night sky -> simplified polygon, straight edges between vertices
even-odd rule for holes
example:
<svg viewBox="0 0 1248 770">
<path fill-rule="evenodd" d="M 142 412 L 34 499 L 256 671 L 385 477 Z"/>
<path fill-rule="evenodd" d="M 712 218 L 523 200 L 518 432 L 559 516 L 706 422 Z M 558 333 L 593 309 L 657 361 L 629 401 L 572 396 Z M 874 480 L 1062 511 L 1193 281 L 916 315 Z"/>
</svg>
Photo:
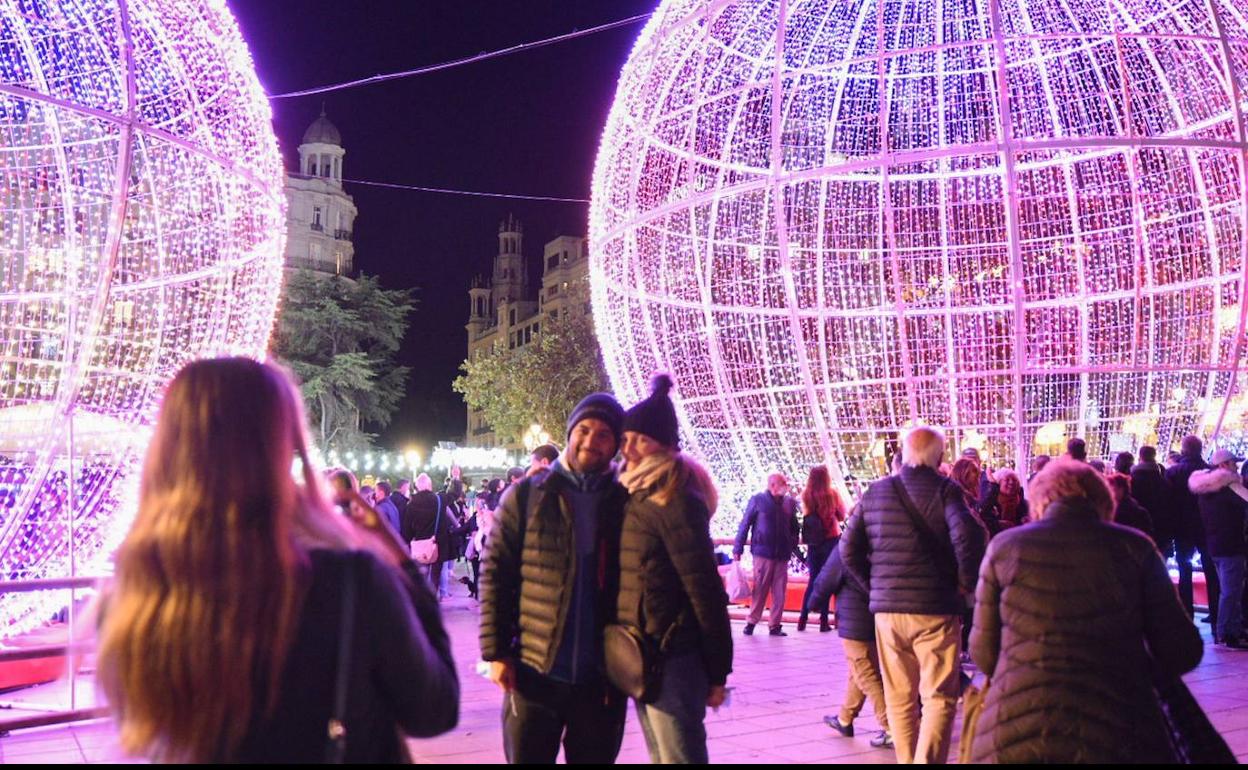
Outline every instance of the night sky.
<svg viewBox="0 0 1248 770">
<path fill-rule="evenodd" d="M 344 177 L 424 186 L 587 198 L 600 132 L 614 93 L 618 73 L 643 25 L 638 23 L 567 42 L 428 75 L 319 95 L 272 101 L 276 132 L 288 167 L 294 169 L 299 139 L 323 105 L 344 138 Z M 360 212 L 354 228 L 355 269 L 380 276 L 388 287 L 417 287 L 418 306 L 398 362 L 412 367 L 407 399 L 377 443 L 394 449 L 418 442 L 425 452 L 436 439 L 462 440 L 466 417 L 462 398 L 449 387 L 466 353 L 467 290 L 474 275 L 488 273 L 497 250 L 497 224 L 511 212 L 524 223 L 531 282 L 540 282 L 540 256 L 543 243 L 561 234 L 586 235 L 588 205 L 475 198 L 373 188 L 346 184 Z M 656 0 L 480 2 L 473 0 L 415 0 L 339 2 L 297 0 L 229 0 L 252 52 L 263 85 L 269 93 L 279 93 L 436 63 L 583 29 L 654 10 Z"/>
</svg>

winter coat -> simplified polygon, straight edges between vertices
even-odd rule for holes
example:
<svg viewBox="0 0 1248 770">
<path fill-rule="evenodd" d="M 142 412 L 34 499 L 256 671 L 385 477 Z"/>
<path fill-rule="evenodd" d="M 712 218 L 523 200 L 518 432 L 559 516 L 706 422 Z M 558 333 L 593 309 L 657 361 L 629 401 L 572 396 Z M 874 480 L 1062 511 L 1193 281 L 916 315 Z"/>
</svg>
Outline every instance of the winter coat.
<svg viewBox="0 0 1248 770">
<path fill-rule="evenodd" d="M 1115 523 L 1135 529 L 1149 538 L 1152 542 L 1156 543 L 1155 532 L 1151 517 L 1148 511 L 1144 508 L 1130 495 L 1126 495 L 1116 504 L 1113 517 Z"/>
<path fill-rule="evenodd" d="M 435 536 L 434 529 L 436 523 L 437 529 L 438 561 L 452 560 L 455 555 L 453 528 L 457 525 L 450 514 L 446 498 L 431 491 L 422 490 L 415 493 L 410 500 L 401 521 L 401 537 L 409 543 L 415 540 L 424 540 Z M 441 502 L 441 510 L 439 516 L 439 502 Z"/>
<path fill-rule="evenodd" d="M 807 611 L 816 612 L 827 607 L 830 597 L 836 596 L 835 608 L 838 634 L 841 638 L 869 642 L 875 641 L 874 616 L 869 608 L 868 590 L 846 569 L 839 549 L 834 549 L 817 577 L 807 606 Z"/>
<path fill-rule="evenodd" d="M 1130 528 L 1098 520 L 1095 512 L 1074 504 L 1054 503 L 1043 520 L 1001 533 L 989 546 L 981 568 L 970 648 L 974 662 L 991 680 L 972 749 L 973 763 L 1164 763 L 1174 759 L 1153 684 L 1154 678 L 1176 677 L 1197 666 L 1204 650 L 1200 635 L 1185 612 L 1157 549 L 1144 537 Z"/>
<path fill-rule="evenodd" d="M 1248 548 L 1245 541 L 1245 500 L 1248 496 L 1238 474 L 1225 468 L 1216 468 L 1194 472 L 1189 479 L 1189 489 L 1197 498 L 1210 557 L 1226 557 L 1248 555 Z"/>
<path fill-rule="evenodd" d="M 753 496 L 749 501 L 737 535 L 734 547 L 734 557 L 740 557 L 743 553 L 746 540 L 751 539 L 750 549 L 753 557 L 788 561 L 796 546 L 799 532 L 796 501 L 786 496 L 777 501 L 769 492 L 762 492 Z M 752 539 L 750 533 L 753 529 Z"/>
<path fill-rule="evenodd" d="M 1204 541 L 1204 531 L 1199 508 L 1195 495 L 1189 490 L 1188 481 L 1191 475 L 1197 471 L 1210 468 L 1198 454 L 1182 456 L 1179 461 L 1165 471 L 1165 479 L 1171 491 L 1170 505 L 1167 518 L 1174 524 L 1174 536 L 1194 545 L 1201 545 Z"/>
<path fill-rule="evenodd" d="M 961 616 L 967 605 L 962 595 L 973 592 L 980 560 L 984 551 L 986 533 L 967 508 L 962 490 L 930 467 L 904 467 L 899 477 L 888 477 L 871 484 L 859 502 L 861 514 L 852 518 L 842 537 L 840 547 L 845 566 L 869 590 L 871 612 Z M 893 486 L 892 479 L 899 478 L 936 541 L 918 532 Z"/>
<path fill-rule="evenodd" d="M 550 673 L 559 650 L 572 599 L 577 552 L 571 507 L 563 492 L 574 483 L 561 474 L 547 470 L 509 486 L 500 502 L 481 574 L 480 648 L 483 661 L 516 659 L 544 675 Z M 624 487 L 612 480 L 599 503 L 597 542 L 595 549 L 597 592 L 595 623 L 599 629 L 615 619 L 619 587 L 619 550 L 624 506 L 629 497 Z"/>
<path fill-rule="evenodd" d="M 246 733 L 235 753 L 216 761 L 249 764 L 289 763 L 313 764 L 325 761 L 325 730 L 333 709 L 343 601 L 342 594 L 348 569 L 354 569 L 355 604 L 345 721 L 347 730 L 346 763 L 394 763 L 408 760 L 399 731 L 418 737 L 431 737 L 452 729 L 458 721 L 460 692 L 449 639 L 444 629 L 436 602 L 422 577 L 412 571 L 404 576 L 367 553 L 316 550 L 309 553 L 310 581 L 290 650 L 286 655 L 276 706 L 267 717 L 260 708 L 254 710 Z"/>
<path fill-rule="evenodd" d="M 1153 526 L 1153 535 L 1156 543 L 1162 544 L 1174 538 L 1177 524 L 1174 518 L 1172 496 L 1169 486 L 1165 479 L 1164 468 L 1156 462 L 1148 463 L 1140 462 L 1131 469 L 1131 495 L 1149 513 Z"/>
<path fill-rule="evenodd" d="M 662 506 L 642 491 L 632 495 L 625 508 L 620 547 L 621 576 L 618 604 L 618 622 L 641 628 L 639 608 L 644 616 L 644 633 L 668 658 L 691 652 L 699 653 L 711 685 L 723 685 L 732 669 L 733 648 L 726 595 L 714 556 L 714 548 L 709 530 L 710 513 L 703 499 L 690 491 Z"/>
</svg>

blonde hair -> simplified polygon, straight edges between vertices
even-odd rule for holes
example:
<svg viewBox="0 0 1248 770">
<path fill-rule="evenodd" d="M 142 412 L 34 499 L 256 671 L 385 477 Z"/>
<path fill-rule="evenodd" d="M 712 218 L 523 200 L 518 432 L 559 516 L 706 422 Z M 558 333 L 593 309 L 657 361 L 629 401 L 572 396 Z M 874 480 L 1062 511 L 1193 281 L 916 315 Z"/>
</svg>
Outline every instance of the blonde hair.
<svg viewBox="0 0 1248 770">
<path fill-rule="evenodd" d="M 940 467 L 945 447 L 945 437 L 940 431 L 931 427 L 923 426 L 911 429 L 904 436 L 902 440 L 902 451 L 903 465 L 911 467 L 927 466 L 936 470 Z"/>
<path fill-rule="evenodd" d="M 277 701 L 284 662 L 294 637 L 306 583 L 306 549 L 319 546 L 350 548 L 357 542 L 350 527 L 327 504 L 320 476 L 310 463 L 300 395 L 284 371 L 243 357 L 193 362 L 182 369 L 167 390 L 142 473 L 138 511 L 131 530 L 117 553 L 115 577 L 100 629 L 98 678 L 118 721 L 121 743 L 128 751 L 166 761 L 205 762 L 229 758 L 257 714 L 270 712 Z M 300 461 L 303 485 L 296 484 L 291 464 Z"/>
<path fill-rule="evenodd" d="M 1050 504 L 1058 502 L 1083 502 L 1091 507 L 1102 521 L 1112 521 L 1114 502 L 1103 475 L 1086 463 L 1069 459 L 1058 459 L 1051 462 L 1031 480 L 1028 490 L 1033 518 L 1039 520 L 1045 518 Z"/>
</svg>

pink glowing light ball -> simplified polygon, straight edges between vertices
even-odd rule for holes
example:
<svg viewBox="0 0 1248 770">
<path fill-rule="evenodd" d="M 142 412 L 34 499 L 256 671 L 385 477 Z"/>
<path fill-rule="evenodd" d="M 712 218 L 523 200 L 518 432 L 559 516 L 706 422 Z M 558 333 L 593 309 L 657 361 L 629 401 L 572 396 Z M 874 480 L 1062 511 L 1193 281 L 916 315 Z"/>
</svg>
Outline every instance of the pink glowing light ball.
<svg viewBox="0 0 1248 770">
<path fill-rule="evenodd" d="M 223 0 L 51 0 L 35 3 L 0 2 L 0 580 L 99 574 L 133 516 L 136 469 L 164 386 L 183 364 L 195 358 L 225 354 L 260 356 L 266 349 L 280 288 L 284 229 L 283 171 L 267 101 L 236 25 Z M 0 637 L 22 632 L 68 603 L 66 592 L 0 595 Z"/>
<path fill-rule="evenodd" d="M 1152 442 L 1165 451 L 1188 431 L 1225 441 L 1242 434 L 1245 307 L 1245 113 L 1248 109 L 1248 7 L 1239 2 L 1090 2 L 997 0 L 842 2 L 827 0 L 663 1 L 642 33 L 620 77 L 594 170 L 590 223 L 594 319 L 614 389 L 626 403 L 642 398 L 652 370 L 672 371 L 685 443 L 709 460 L 720 483 L 742 493 L 762 489 L 769 470 L 784 470 L 800 485 L 810 465 L 826 462 L 848 487 L 883 474 L 900 432 L 917 423 L 946 427 L 952 452 L 976 445 L 992 466 L 1024 466 L 1037 453 L 1060 453 L 1069 437 L 1084 436 L 1094 457 Z"/>
</svg>

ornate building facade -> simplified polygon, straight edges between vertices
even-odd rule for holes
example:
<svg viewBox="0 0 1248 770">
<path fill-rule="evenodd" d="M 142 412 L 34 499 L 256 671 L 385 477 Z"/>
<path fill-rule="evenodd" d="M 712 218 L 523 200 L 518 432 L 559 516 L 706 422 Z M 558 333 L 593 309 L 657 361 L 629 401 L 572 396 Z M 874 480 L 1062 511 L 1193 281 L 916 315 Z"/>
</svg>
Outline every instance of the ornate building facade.
<svg viewBox="0 0 1248 770">
<path fill-rule="evenodd" d="M 545 323 L 558 317 L 579 318 L 591 323 L 586 241 L 582 237 L 563 235 L 549 241 L 543 248 L 541 287 L 531 287 L 523 253 L 523 226 L 512 217 L 500 223 L 498 235 L 499 250 L 489 279 L 479 278 L 469 290 L 470 311 L 467 329 L 469 360 L 496 352 L 514 350 L 533 343 L 540 335 Z M 501 443 L 480 412 L 469 408 L 465 443 L 469 446 L 498 447 Z M 562 426 L 545 426 L 556 436 L 562 435 Z M 510 449 L 517 449 L 519 445 L 503 444 Z"/>
<path fill-rule="evenodd" d="M 342 188 L 344 149 L 339 131 L 323 112 L 307 129 L 298 148 L 299 171 L 287 175 L 285 189 L 288 201 L 286 267 L 311 269 L 326 273 L 347 276 L 353 272 L 354 249 L 352 239 L 354 221 L 358 212 L 353 200 Z"/>
</svg>

